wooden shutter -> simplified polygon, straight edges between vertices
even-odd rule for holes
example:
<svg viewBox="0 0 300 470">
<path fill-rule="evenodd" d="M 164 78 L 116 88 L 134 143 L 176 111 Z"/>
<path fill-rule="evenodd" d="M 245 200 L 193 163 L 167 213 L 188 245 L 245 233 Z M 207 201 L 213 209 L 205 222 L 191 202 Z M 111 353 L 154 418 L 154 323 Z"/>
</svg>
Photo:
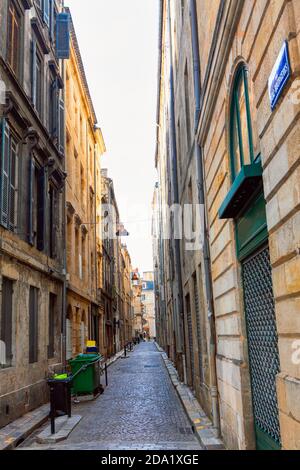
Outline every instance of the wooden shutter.
<svg viewBox="0 0 300 470">
<path fill-rule="evenodd" d="M 69 59 L 70 55 L 70 38 L 69 23 L 70 19 L 68 13 L 59 13 L 56 18 L 56 57 L 59 59 Z"/>
<path fill-rule="evenodd" d="M 55 348 L 54 346 L 55 336 L 55 332 L 56 302 L 57 299 L 55 294 L 50 293 L 49 298 L 49 322 L 48 331 L 49 337 L 48 342 L 49 340 L 48 349 L 48 357 L 49 359 L 54 357 L 54 352 Z"/>
<path fill-rule="evenodd" d="M 63 155 L 64 151 L 65 145 L 65 140 L 64 113 L 64 101 L 60 99 L 59 102 L 59 110 L 58 114 L 59 124 L 59 150 Z"/>
<path fill-rule="evenodd" d="M 58 137 L 58 117 L 59 113 L 58 98 L 58 87 L 57 78 L 56 78 L 51 82 L 50 89 L 50 128 L 51 134 L 53 138 Z"/>
<path fill-rule="evenodd" d="M 0 215 L 0 223 L 6 228 L 8 228 L 9 216 L 9 192 L 10 152 L 10 139 L 9 128 L 5 119 L 2 120 L 1 143 L 1 157 L 0 180 L 0 208 L 1 212 Z"/>
<path fill-rule="evenodd" d="M 34 40 L 32 41 L 31 42 L 31 96 L 33 105 L 36 106 L 37 96 L 36 92 L 37 90 L 37 62 L 37 52 L 36 41 Z"/>
<path fill-rule="evenodd" d="M 4 342 L 6 355 L 5 356 L 5 365 L 10 367 L 12 360 L 12 311 L 13 289 L 13 281 L 4 277 L 3 276 L 2 283 L 2 294 L 1 317 L 1 330 L 0 339 Z"/>
<path fill-rule="evenodd" d="M 29 297 L 29 363 L 34 363 L 38 361 L 38 290 L 34 287 L 30 286 Z"/>
<path fill-rule="evenodd" d="M 49 28 L 50 25 L 50 0 L 43 0 L 43 19 L 45 23 Z"/>
<path fill-rule="evenodd" d="M 38 187 L 37 210 L 37 248 L 41 251 L 45 250 L 46 246 L 46 214 L 47 208 L 46 210 L 47 192 L 47 172 L 45 168 L 41 168 L 38 173 Z"/>
<path fill-rule="evenodd" d="M 55 0 L 50 0 L 50 38 L 52 42 L 54 41 L 55 37 Z"/>
<path fill-rule="evenodd" d="M 34 241 L 33 215 L 34 209 L 34 192 L 35 170 L 35 166 L 33 157 L 32 154 L 29 163 L 29 188 L 28 209 L 28 240 L 31 245 L 33 245 Z"/>
<path fill-rule="evenodd" d="M 18 144 L 12 136 L 11 139 L 11 151 L 10 174 L 10 181 L 9 192 L 10 190 L 9 199 L 9 226 L 10 230 L 15 231 L 17 224 L 17 195 L 18 189 L 17 191 L 18 185 Z"/>
</svg>

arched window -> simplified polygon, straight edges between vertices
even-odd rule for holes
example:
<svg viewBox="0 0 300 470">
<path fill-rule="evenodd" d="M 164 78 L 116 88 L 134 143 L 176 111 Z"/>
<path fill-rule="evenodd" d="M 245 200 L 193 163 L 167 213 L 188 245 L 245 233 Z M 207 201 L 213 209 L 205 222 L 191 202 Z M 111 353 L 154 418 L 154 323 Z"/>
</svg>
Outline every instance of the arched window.
<svg viewBox="0 0 300 470">
<path fill-rule="evenodd" d="M 248 84 L 248 71 L 245 64 L 242 64 L 239 68 L 236 75 L 232 93 L 230 116 L 230 150 L 231 168 L 232 182 L 235 179 L 244 165 L 248 165 L 254 162 L 254 154 L 253 137 L 251 115 L 249 95 Z"/>
</svg>

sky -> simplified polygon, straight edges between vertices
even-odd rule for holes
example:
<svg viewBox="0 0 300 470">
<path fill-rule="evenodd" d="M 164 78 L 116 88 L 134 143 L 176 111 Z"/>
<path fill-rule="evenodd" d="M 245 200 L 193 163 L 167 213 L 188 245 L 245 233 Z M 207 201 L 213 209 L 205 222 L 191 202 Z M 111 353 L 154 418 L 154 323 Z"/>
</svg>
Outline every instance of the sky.
<svg viewBox="0 0 300 470">
<path fill-rule="evenodd" d="M 156 103 L 157 81 L 158 39 L 158 0 L 66 0 L 64 4 L 70 8 L 90 90 L 99 124 L 102 130 L 107 150 L 106 154 L 102 159 L 102 168 L 108 168 L 110 176 L 113 180 L 121 219 L 130 235 L 121 239 L 128 247 L 134 269 L 138 267 L 140 272 L 153 270 L 151 228 L 151 205 L 156 175 L 154 164 L 156 137 Z"/>
</svg>

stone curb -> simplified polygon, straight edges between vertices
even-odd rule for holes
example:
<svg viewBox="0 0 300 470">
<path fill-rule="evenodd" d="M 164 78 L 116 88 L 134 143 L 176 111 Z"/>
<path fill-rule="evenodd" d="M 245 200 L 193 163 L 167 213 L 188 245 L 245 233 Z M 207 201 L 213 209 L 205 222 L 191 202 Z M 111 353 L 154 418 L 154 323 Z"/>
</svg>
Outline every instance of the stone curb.
<svg viewBox="0 0 300 470">
<path fill-rule="evenodd" d="M 46 422 L 49 416 L 49 403 L 41 406 L 19 418 L 6 426 L 0 429 L 0 450 L 10 450 L 16 448 L 19 443 L 24 440 L 37 429 Z M 124 351 L 121 351 L 111 358 L 107 360 L 107 365 L 108 367 L 117 361 L 122 355 Z"/>
<path fill-rule="evenodd" d="M 196 399 L 188 386 L 180 382 L 177 371 L 165 352 L 157 343 L 155 343 L 158 350 L 161 354 L 163 360 L 170 377 L 172 383 L 178 395 L 183 406 L 197 438 L 204 450 L 226 450 L 223 441 L 217 436 L 217 432 L 213 427 L 211 420 L 207 416 Z"/>
<path fill-rule="evenodd" d="M 24 417 L 19 418 L 1 429 L 0 430 L 0 450 L 11 450 L 17 447 L 20 442 L 24 440 L 34 431 L 47 421 L 49 414 L 49 406 L 50 405 L 46 404 L 23 416 Z"/>
<path fill-rule="evenodd" d="M 36 438 L 36 442 L 40 444 L 50 444 L 60 442 L 67 439 L 70 434 L 82 419 L 82 416 L 78 415 L 75 415 L 70 418 L 66 416 L 59 417 L 55 420 L 55 424 L 57 432 L 52 435 L 51 432 L 51 425 L 48 425 Z"/>
</svg>

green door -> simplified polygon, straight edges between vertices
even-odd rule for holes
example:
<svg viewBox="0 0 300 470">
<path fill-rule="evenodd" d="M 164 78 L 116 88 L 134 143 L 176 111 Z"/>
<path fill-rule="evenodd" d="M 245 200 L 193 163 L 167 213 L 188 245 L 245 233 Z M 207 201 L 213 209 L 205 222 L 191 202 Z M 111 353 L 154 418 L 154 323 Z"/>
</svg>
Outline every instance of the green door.
<svg viewBox="0 0 300 470">
<path fill-rule="evenodd" d="M 281 445 L 276 386 L 276 376 L 279 371 L 279 354 L 272 282 L 271 266 L 268 246 L 264 246 L 242 262 L 242 270 L 244 294 L 245 314 L 248 337 L 248 343 L 252 396 L 257 448 L 263 450 L 280 449 Z"/>
</svg>

